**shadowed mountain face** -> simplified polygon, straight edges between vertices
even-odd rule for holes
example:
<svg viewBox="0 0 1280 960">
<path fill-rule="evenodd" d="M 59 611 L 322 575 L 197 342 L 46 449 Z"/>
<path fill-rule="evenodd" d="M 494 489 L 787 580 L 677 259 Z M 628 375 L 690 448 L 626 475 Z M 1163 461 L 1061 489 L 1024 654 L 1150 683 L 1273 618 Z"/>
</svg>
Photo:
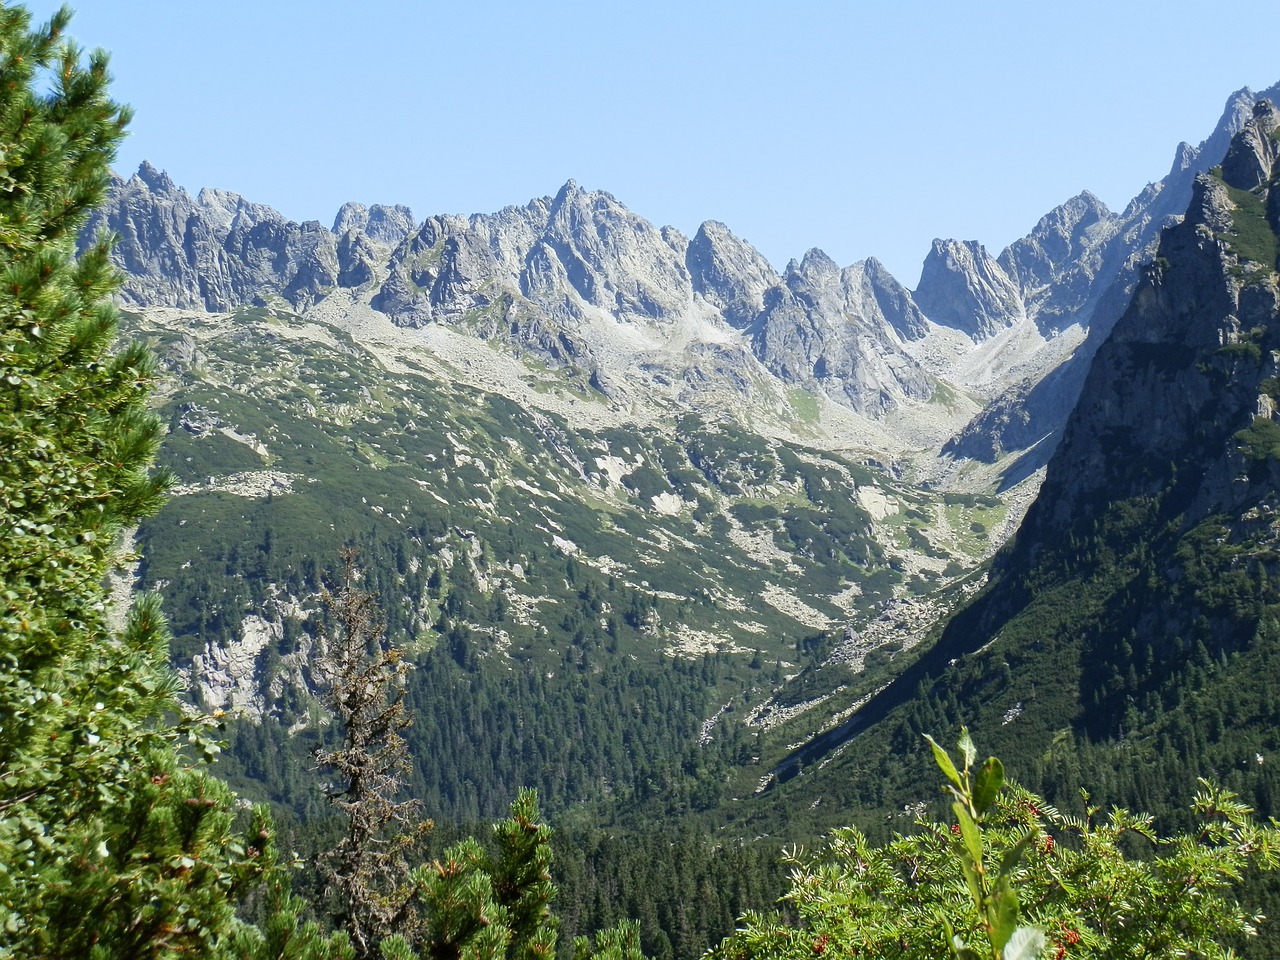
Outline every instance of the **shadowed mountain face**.
<svg viewBox="0 0 1280 960">
<path fill-rule="evenodd" d="M 1073 770 L 1114 767 L 1118 749 L 1151 775 L 1116 779 L 1102 802 L 1167 804 L 1172 783 L 1184 791 L 1196 775 L 1233 770 L 1250 797 L 1274 812 L 1274 775 L 1258 766 L 1279 744 L 1280 711 L 1271 688 L 1280 635 L 1280 421 L 1280 110 L 1262 100 L 1212 172 L 1196 177 L 1184 219 L 1163 232 L 1155 261 L 1142 272 L 1128 306 L 1096 354 L 1037 497 L 1010 547 L 994 560 L 989 587 L 949 622 L 933 648 L 839 728 L 798 751 L 778 772 L 786 776 L 856 737 L 860 763 L 872 763 L 893 745 L 923 757 L 911 734 L 965 722 L 979 730 L 984 746 L 1003 755 L 1038 757 L 1046 782 L 1060 786 L 1074 782 L 1043 766 L 1051 741 L 1073 744 Z"/>
<path fill-rule="evenodd" d="M 1219 175 L 1198 176 L 1185 220 L 1163 234 L 1156 262 L 1145 270 L 1128 308 L 1096 356 L 1039 498 L 1019 536 L 1020 549 L 1031 560 L 1049 549 L 1036 544 L 1057 543 L 1090 530 L 1113 502 L 1142 497 L 1161 503 L 1162 514 L 1190 526 L 1211 515 L 1240 516 L 1272 493 L 1271 459 L 1255 443 L 1237 438 L 1238 431 L 1269 433 L 1280 335 L 1277 323 L 1276 233 L 1280 225 L 1271 189 L 1276 145 L 1271 136 L 1280 118 L 1269 101 L 1257 106 L 1251 122 L 1233 141 Z"/>
<path fill-rule="evenodd" d="M 1161 230 L 1182 215 L 1191 199 L 1196 178 L 1225 155 L 1233 136 L 1248 123 L 1255 102 L 1280 99 L 1279 83 L 1257 94 L 1245 88 L 1230 97 L 1215 131 L 1197 147 L 1180 144 L 1170 174 L 1143 190 L 1120 214 L 1112 213 L 1087 191 L 1048 213 L 1028 236 L 1010 245 L 998 258 L 999 266 L 1016 284 L 1027 312 L 1047 336 L 1077 323 L 1088 330 L 1084 341 L 1051 372 L 1043 367 L 1030 377 L 1016 378 L 943 448 L 945 455 L 994 462 L 1005 455 L 1037 447 L 1017 475 L 1044 464 L 1055 448 L 1062 422 L 1073 407 L 1093 356 L 1129 303 L 1143 266 L 1153 258 Z"/>
</svg>

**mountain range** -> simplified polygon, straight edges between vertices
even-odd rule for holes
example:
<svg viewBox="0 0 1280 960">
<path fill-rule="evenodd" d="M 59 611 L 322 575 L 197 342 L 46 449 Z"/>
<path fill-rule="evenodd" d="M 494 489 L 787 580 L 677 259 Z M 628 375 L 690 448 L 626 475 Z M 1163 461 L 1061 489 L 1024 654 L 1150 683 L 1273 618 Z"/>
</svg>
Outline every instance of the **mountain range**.
<svg viewBox="0 0 1280 960">
<path fill-rule="evenodd" d="M 1186 209 L 1193 179 L 1219 158 L 1259 97 L 1246 89 L 1232 96 L 1216 129 L 1198 148 L 1180 144 L 1171 172 L 1115 214 L 1087 191 L 1047 213 L 1029 234 L 994 257 L 975 241 L 935 240 L 915 291 L 906 289 L 873 258 L 842 268 L 816 249 L 778 271 L 722 223 L 705 222 L 691 238 L 646 222 L 608 194 L 567 183 L 554 195 L 484 216 L 432 216 L 420 222 L 403 206 L 345 204 L 329 229 L 317 222 L 292 223 L 270 208 L 225 191 L 205 189 L 193 197 L 148 163 L 117 186 L 86 232 L 108 229 L 120 235 L 116 258 L 127 274 L 123 303 L 222 312 L 245 306 L 277 304 L 302 315 L 344 316 L 367 308 L 408 330 L 434 325 L 583 373 L 600 393 L 621 408 L 651 405 L 657 398 L 736 409 L 772 380 L 810 392 L 883 428 L 867 430 L 869 443 L 895 453 L 948 441 L 947 453 L 988 461 L 1026 449 L 1060 429 L 1088 358 L 1119 315 L 1163 225 Z M 940 387 L 957 398 L 941 419 L 928 404 Z"/>
<path fill-rule="evenodd" d="M 1064 202 L 996 257 L 974 241 L 936 240 L 911 291 L 872 258 L 843 268 L 816 249 L 778 271 L 725 225 L 708 221 L 690 239 L 570 180 L 554 195 L 490 214 L 417 218 L 403 206 L 345 204 L 331 225 L 290 222 L 270 208 L 218 189 L 189 194 L 149 163 L 115 187 L 85 232 L 114 231 L 129 329 L 152 343 L 170 372 L 160 400 L 171 430 L 162 456 L 182 481 L 168 507 L 139 530 L 141 585 L 161 590 L 176 634 L 175 655 L 204 704 L 242 711 L 231 762 L 242 783 L 305 810 L 293 770 L 324 731 L 309 693 L 323 579 L 343 542 L 361 547 L 395 639 L 414 656 L 421 731 L 414 789 L 440 811 L 467 817 L 500 812 L 515 785 L 535 782 L 553 807 L 587 800 L 709 811 L 763 793 L 758 804 L 885 805 L 895 796 L 887 758 L 921 754 L 910 735 L 969 720 L 1018 754 L 1078 736 L 1082 757 L 1101 743 L 1170 737 L 1177 699 L 1262 657 L 1274 495 L 1276 272 L 1275 113 L 1279 88 L 1233 94 L 1215 131 L 1198 147 L 1179 145 L 1171 171 L 1116 214 L 1087 192 Z M 874 788 L 839 787 L 824 769 L 876 771 Z"/>
</svg>

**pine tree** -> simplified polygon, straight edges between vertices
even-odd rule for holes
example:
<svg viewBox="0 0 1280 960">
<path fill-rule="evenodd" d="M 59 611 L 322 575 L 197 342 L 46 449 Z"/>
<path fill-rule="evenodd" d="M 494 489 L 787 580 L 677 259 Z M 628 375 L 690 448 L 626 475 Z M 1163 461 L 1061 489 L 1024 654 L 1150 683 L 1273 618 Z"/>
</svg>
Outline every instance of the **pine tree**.
<svg viewBox="0 0 1280 960">
<path fill-rule="evenodd" d="M 114 347 L 117 315 L 108 299 L 118 283 L 105 238 L 75 256 L 76 233 L 109 184 L 109 165 L 130 113 L 109 98 L 106 54 L 85 55 L 63 37 L 70 15 L 65 9 L 34 30 L 26 9 L 0 6 L 0 451 L 0 752 L 0 956 L 58 958 L 212 955 L 236 928 L 234 901 L 274 863 L 270 824 L 261 812 L 250 822 L 238 821 L 231 792 L 181 755 L 178 747 L 214 749 L 198 724 L 173 727 L 176 682 L 167 665 L 168 635 L 154 597 L 135 604 L 123 629 L 114 628 L 105 575 L 120 562 L 120 532 L 157 508 L 169 478 L 150 469 L 161 430 L 146 406 L 152 374 L 151 357 L 139 346 Z"/>
<path fill-rule="evenodd" d="M 329 790 L 329 800 L 341 811 L 347 829 L 337 846 L 326 855 L 321 870 L 336 901 L 335 918 L 349 934 L 359 958 L 372 957 L 379 943 L 394 930 L 407 929 L 411 916 L 411 889 L 403 882 L 408 870 L 404 852 L 431 824 L 415 818 L 420 804 L 414 800 L 398 800 L 410 759 L 402 732 L 411 724 L 404 707 L 406 668 L 401 649 L 384 645 L 384 627 L 376 596 L 360 587 L 355 550 L 347 549 L 342 552 L 343 567 L 339 584 L 323 596 L 333 625 L 322 632 L 323 650 L 315 668 L 342 740 L 334 750 L 316 749 L 316 767 L 336 774 L 339 782 Z"/>
<path fill-rule="evenodd" d="M 406 864 L 416 840 L 431 823 L 420 818 L 416 801 L 398 800 L 410 757 L 402 732 L 412 723 L 404 707 L 406 665 L 398 648 L 388 645 L 376 595 L 362 588 L 354 550 L 344 550 L 339 584 L 323 596 L 329 615 L 317 668 L 341 742 L 334 750 L 316 750 L 316 766 L 338 776 L 328 795 L 344 817 L 346 829 L 337 846 L 325 857 L 320 870 L 338 907 L 333 913 L 359 959 L 378 956 L 394 960 L 549 960 L 555 955 L 558 924 L 549 907 L 556 891 L 550 875 L 552 830 L 540 820 L 536 790 L 522 789 L 512 804 L 509 817 L 494 824 L 491 851 L 471 837 L 454 844 L 437 859 L 410 870 Z M 622 926 L 598 935 L 596 953 L 585 939 L 574 943 L 575 957 L 641 960 L 637 928 Z M 296 904 L 290 908 L 286 890 L 280 900 L 292 918 L 284 927 L 288 935 L 298 930 Z"/>
<path fill-rule="evenodd" d="M 506 960 L 546 960 L 554 954 L 556 942 L 556 927 L 549 905 L 556 892 L 550 873 L 552 854 L 550 844 L 552 830 L 540 821 L 536 792 L 527 788 L 521 790 L 513 804 L 508 818 L 493 825 L 497 854 L 491 858 L 487 871 L 493 880 L 496 902 L 506 909 L 511 935 Z"/>
</svg>

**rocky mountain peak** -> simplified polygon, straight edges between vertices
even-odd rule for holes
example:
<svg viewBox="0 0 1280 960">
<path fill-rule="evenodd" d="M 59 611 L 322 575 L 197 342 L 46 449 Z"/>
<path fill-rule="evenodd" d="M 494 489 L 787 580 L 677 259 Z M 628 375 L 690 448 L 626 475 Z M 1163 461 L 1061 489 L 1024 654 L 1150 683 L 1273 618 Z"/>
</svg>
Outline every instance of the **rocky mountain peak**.
<svg viewBox="0 0 1280 960">
<path fill-rule="evenodd" d="M 166 196 L 178 193 L 179 189 L 166 171 L 159 170 L 148 161 L 144 160 L 140 165 L 134 177 L 148 188 L 151 192 Z"/>
<path fill-rule="evenodd" d="M 584 193 L 575 179 L 569 178 L 561 187 L 554 196 L 552 200 L 552 208 L 556 209 Z"/>
<path fill-rule="evenodd" d="M 1060 317 L 1075 317 L 1089 298 L 1096 278 L 1103 270 L 1107 244 L 1117 232 L 1118 218 L 1092 193 L 1085 191 L 1046 213 L 1027 236 L 1013 243 L 1001 253 L 998 263 L 1019 291 L 1024 307 L 1033 317 L 1045 312 L 1053 318 L 1048 325 L 1058 325 Z"/>
<path fill-rule="evenodd" d="M 770 370 L 787 382 L 812 385 L 860 412 L 882 415 L 905 399 L 920 400 L 932 395 L 934 382 L 903 349 L 896 335 L 899 328 L 927 327 L 909 295 L 883 268 L 867 271 L 865 261 L 842 270 L 825 253 L 815 248 L 808 251 L 801 262 L 790 261 L 780 284 L 766 292 L 764 311 L 752 328 L 754 352 Z"/>
<path fill-rule="evenodd" d="M 1280 148 L 1273 135 L 1280 124 L 1280 113 L 1271 101 L 1263 99 L 1254 104 L 1251 118 L 1234 138 L 1222 164 L 1222 178 L 1228 185 L 1243 190 L 1251 190 L 1270 182 Z"/>
<path fill-rule="evenodd" d="M 685 262 L 695 294 L 720 311 L 730 325 L 739 328 L 748 327 L 764 308 L 764 292 L 779 282 L 779 278 L 767 260 L 749 244 L 735 236 L 724 224 L 714 221 L 705 221 L 699 228 L 687 247 Z"/>
<path fill-rule="evenodd" d="M 1041 522 L 1058 531 L 1082 524 L 1104 503 L 1176 486 L 1183 493 L 1169 502 L 1195 508 L 1186 517 L 1191 522 L 1251 495 L 1249 485 L 1236 482 L 1241 471 L 1237 433 L 1251 425 L 1259 411 L 1260 382 L 1275 375 L 1280 308 L 1273 240 L 1270 247 L 1257 241 L 1257 231 L 1268 231 L 1242 203 L 1265 209 L 1266 197 L 1244 198 L 1226 178 L 1229 164 L 1223 163 L 1223 178 L 1199 175 L 1183 221 L 1162 233 L 1156 264 L 1145 271 L 1128 307 L 1097 354 L 1038 501 L 1028 519 L 1034 531 Z M 1260 104 L 1256 116 L 1233 139 L 1229 148 L 1230 170 L 1250 184 L 1261 167 L 1273 168 L 1275 156 L 1269 137 L 1280 121 L 1271 104 Z M 1266 262 L 1252 261 L 1263 250 Z"/>
<path fill-rule="evenodd" d="M 808 250 L 795 268 L 794 272 L 812 281 L 820 281 L 838 274 L 840 270 L 838 264 L 822 250 L 815 247 Z M 789 273 L 793 272 L 789 268 Z"/>
<path fill-rule="evenodd" d="M 1175 149 L 1175 154 L 1169 175 L 1175 175 L 1191 168 L 1195 163 L 1197 156 L 1197 151 L 1193 146 L 1185 141 L 1181 141 Z"/>
<path fill-rule="evenodd" d="M 961 330 L 977 340 L 986 339 L 1026 318 L 1025 309 L 1016 285 L 980 242 L 935 239 L 923 266 L 920 282 L 913 294 L 915 301 L 933 322 Z"/>
<path fill-rule="evenodd" d="M 870 257 L 851 268 L 860 271 L 862 285 L 867 297 L 874 301 L 884 318 L 903 339 L 916 340 L 926 336 L 929 328 L 925 317 L 910 293 L 888 270 L 877 258 Z"/>
<path fill-rule="evenodd" d="M 402 205 L 389 206 L 377 204 L 367 208 L 361 203 L 348 202 L 338 210 L 331 232 L 340 237 L 352 230 L 361 233 L 371 241 L 392 247 L 396 246 L 413 233 L 417 225 L 410 208 Z"/>
<path fill-rule="evenodd" d="M 339 209 L 331 227 L 292 223 L 273 209 L 224 190 L 201 190 L 194 199 L 148 162 L 128 182 L 119 179 L 88 230 L 109 229 L 123 238 L 114 256 L 129 276 L 120 296 L 125 303 L 222 311 L 282 299 L 301 312 L 342 291 L 333 304 L 362 303 L 402 326 L 445 324 L 470 337 L 501 340 L 554 364 L 576 366 L 599 382 L 686 382 L 691 355 L 712 348 L 734 359 L 736 383 L 767 371 L 787 385 L 813 386 L 854 411 L 875 415 L 932 395 L 935 375 L 991 393 L 1014 390 L 1008 404 L 1028 410 L 1027 430 L 984 448 L 1019 451 L 1059 427 L 1084 373 L 1057 378 L 1061 387 L 1034 405 L 1026 399 L 1088 331 L 1100 341 L 1121 311 L 1160 223 L 1183 210 L 1196 172 L 1205 168 L 1204 147 L 1181 151 L 1188 166 L 1178 177 L 1152 187 L 1119 217 L 1086 191 L 1050 212 L 1023 238 L 995 258 L 977 241 L 936 240 L 914 294 L 872 258 L 842 269 L 821 250 L 811 250 L 779 274 L 757 250 L 715 220 L 702 224 L 691 240 L 672 228 L 655 226 L 603 191 L 587 190 L 570 178 L 556 193 L 490 214 L 433 216 L 418 224 L 407 207 L 348 203 Z M 1039 328 L 1010 338 L 1022 352 L 1003 366 L 985 366 L 973 384 L 957 338 L 929 339 L 941 324 L 980 342 L 1027 321 Z M 1275 166 L 1273 142 L 1261 134 L 1237 161 L 1257 179 Z M 1252 118 L 1256 96 L 1240 92 L 1213 136 L 1230 130 L 1242 111 Z M 929 429 L 941 434 L 947 413 L 929 420 Z M 973 421 L 974 433 L 1005 428 Z"/>
</svg>

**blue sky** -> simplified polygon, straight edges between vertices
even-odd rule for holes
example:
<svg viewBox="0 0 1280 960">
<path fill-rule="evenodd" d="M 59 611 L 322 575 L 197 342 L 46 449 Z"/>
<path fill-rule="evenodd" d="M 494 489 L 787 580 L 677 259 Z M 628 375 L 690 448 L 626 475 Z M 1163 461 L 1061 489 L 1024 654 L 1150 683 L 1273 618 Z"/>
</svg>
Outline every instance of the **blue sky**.
<svg viewBox="0 0 1280 960">
<path fill-rule="evenodd" d="M 873 255 L 911 287 L 934 237 L 976 238 L 996 253 L 1061 201 L 1087 188 L 1115 209 L 1168 170 L 1179 140 L 1197 143 L 1211 131 L 1229 94 L 1246 85 L 1258 90 L 1280 80 L 1273 31 L 1182 0 L 1051 3 L 701 0 L 627 1 L 373 0 L 80 0 L 71 31 L 83 45 L 110 49 L 117 97 L 135 106 L 136 120 L 116 166 L 126 174 L 147 158 L 191 191 L 214 185 L 275 207 L 290 218 L 329 223 L 343 201 L 405 203 L 416 214 L 487 212 L 555 192 L 566 179 L 609 192 L 646 219 L 692 233 L 704 219 L 721 220 L 779 267 L 817 245 L 843 265 Z M 28 3 L 36 18 L 46 19 L 57 3 Z"/>
</svg>

